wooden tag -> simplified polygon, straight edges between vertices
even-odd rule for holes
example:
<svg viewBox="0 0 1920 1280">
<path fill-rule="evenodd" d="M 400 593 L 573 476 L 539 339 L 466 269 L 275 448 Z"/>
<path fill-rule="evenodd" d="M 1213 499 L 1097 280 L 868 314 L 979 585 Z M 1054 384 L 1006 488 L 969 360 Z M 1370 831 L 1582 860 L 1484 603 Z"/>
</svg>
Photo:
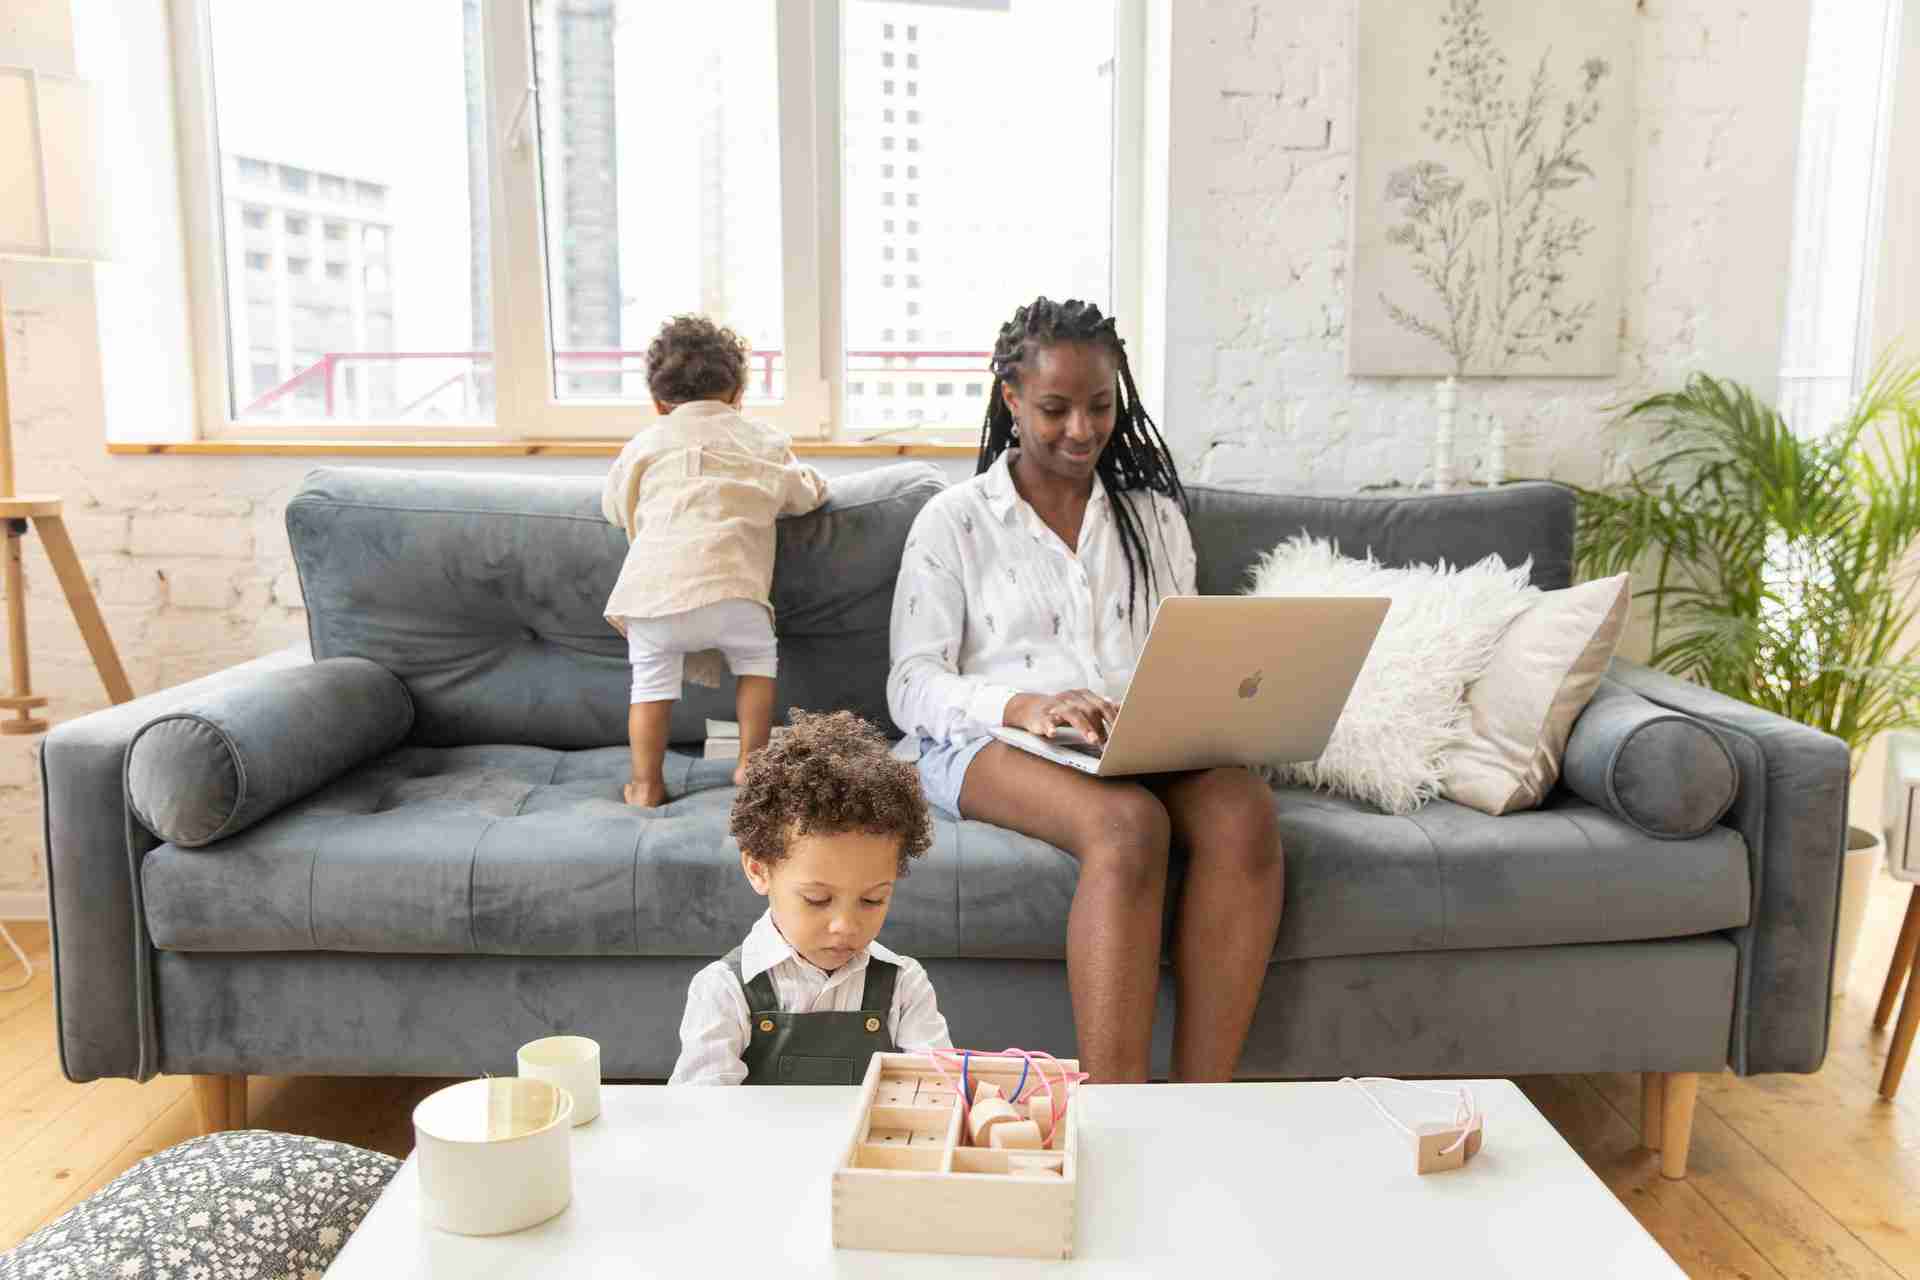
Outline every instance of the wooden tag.
<svg viewBox="0 0 1920 1280">
<path fill-rule="evenodd" d="M 1436 1122 L 1415 1125 L 1414 1134 L 1417 1173 L 1421 1175 L 1461 1168 L 1481 1147 L 1481 1127 L 1477 1125 L 1467 1133 L 1465 1142 L 1460 1142 L 1462 1131 L 1459 1125 Z"/>
</svg>

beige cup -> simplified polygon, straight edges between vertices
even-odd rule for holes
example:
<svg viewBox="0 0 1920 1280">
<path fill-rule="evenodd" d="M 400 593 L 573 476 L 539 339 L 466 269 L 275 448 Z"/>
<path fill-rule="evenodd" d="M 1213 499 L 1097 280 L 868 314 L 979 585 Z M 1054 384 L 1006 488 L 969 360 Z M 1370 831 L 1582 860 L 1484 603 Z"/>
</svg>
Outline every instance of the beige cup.
<svg viewBox="0 0 1920 1280">
<path fill-rule="evenodd" d="M 596 1118 L 600 1110 L 600 1047 L 596 1041 L 582 1036 L 562 1035 L 537 1040 L 520 1047 L 517 1056 L 518 1074 L 523 1078 L 542 1080 L 567 1091 L 573 1099 L 572 1124 L 580 1127 Z"/>
</svg>

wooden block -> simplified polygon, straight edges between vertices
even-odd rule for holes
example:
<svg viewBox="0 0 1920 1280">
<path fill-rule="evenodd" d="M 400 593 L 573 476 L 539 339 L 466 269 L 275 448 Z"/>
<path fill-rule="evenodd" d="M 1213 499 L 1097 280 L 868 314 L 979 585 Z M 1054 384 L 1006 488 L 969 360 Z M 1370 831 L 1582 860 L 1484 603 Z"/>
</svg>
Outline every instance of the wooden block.
<svg viewBox="0 0 1920 1280">
<path fill-rule="evenodd" d="M 912 1135 L 907 1129 L 872 1129 L 867 1137 L 867 1142 L 876 1145 L 908 1145 Z"/>
<path fill-rule="evenodd" d="M 969 1114 L 969 1124 L 974 1146 L 981 1147 L 992 1146 L 991 1135 L 996 1126 L 1019 1121 L 1019 1113 L 1009 1104 L 1000 1098 L 990 1098 L 976 1103 Z"/>
<path fill-rule="evenodd" d="M 1036 1095 L 1028 1098 L 1027 1109 L 1030 1120 L 1038 1126 L 1043 1142 L 1050 1142 L 1053 1135 L 1053 1099 L 1043 1095 Z"/>
<path fill-rule="evenodd" d="M 973 1103 L 977 1104 L 990 1099 L 1005 1099 L 1006 1095 L 1004 1091 L 990 1081 L 981 1080 L 974 1083 Z"/>
<path fill-rule="evenodd" d="M 1482 1123 L 1476 1122 L 1469 1134 L 1464 1149 L 1467 1160 L 1471 1160 L 1481 1149 L 1483 1144 L 1484 1128 Z"/>
<path fill-rule="evenodd" d="M 1039 1126 L 1031 1120 L 1010 1120 L 992 1127 L 989 1132 L 989 1143 L 990 1147 L 1038 1151 L 1043 1146 Z"/>
<path fill-rule="evenodd" d="M 1013 1155 L 1009 1158 L 1008 1169 L 1010 1174 L 1016 1176 L 1041 1176 L 1056 1177 L 1060 1176 L 1061 1168 L 1057 1161 L 1049 1157 Z"/>
<path fill-rule="evenodd" d="M 1415 1126 L 1416 1173 L 1423 1175 L 1460 1168 L 1465 1164 L 1467 1157 L 1466 1144 L 1453 1146 L 1461 1137 L 1460 1126 L 1441 1123 L 1428 1123 Z"/>
<path fill-rule="evenodd" d="M 876 1091 L 874 1102 L 879 1105 L 895 1105 L 899 1106 L 912 1105 L 915 1101 L 915 1087 L 910 1083 L 883 1083 Z"/>
</svg>

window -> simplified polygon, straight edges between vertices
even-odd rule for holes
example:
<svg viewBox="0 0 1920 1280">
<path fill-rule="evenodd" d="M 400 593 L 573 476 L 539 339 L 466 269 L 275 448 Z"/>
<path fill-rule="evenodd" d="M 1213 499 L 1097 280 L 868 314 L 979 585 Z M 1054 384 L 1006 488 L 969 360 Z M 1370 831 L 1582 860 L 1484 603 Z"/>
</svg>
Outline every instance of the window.
<svg viewBox="0 0 1920 1280">
<path fill-rule="evenodd" d="M 1879 263 L 1876 247 L 1887 241 L 1881 193 L 1887 180 L 1889 128 L 1898 47 L 1889 37 L 1900 28 L 1900 5 L 1889 0 L 1814 0 L 1800 122 L 1793 238 L 1778 403 L 1782 415 L 1797 432 L 1819 432 L 1836 422 L 1854 401 L 1877 357 L 1873 320 Z"/>
<path fill-rule="evenodd" d="M 264 395 L 273 389 L 279 382 L 278 364 L 268 361 L 253 363 L 250 368 L 251 382 L 251 396 L 258 397 Z"/>
<path fill-rule="evenodd" d="M 847 384 L 847 392 L 849 396 L 857 397 L 865 395 L 866 385 L 863 381 L 852 381 Z"/>
<path fill-rule="evenodd" d="M 890 288 L 894 286 L 895 278 L 893 274 L 889 273 L 881 275 L 881 283 L 883 288 Z"/>
<path fill-rule="evenodd" d="M 892 378 L 924 403 L 941 375 L 953 380 L 938 417 L 964 410 L 955 369 L 978 368 L 1009 305 L 1005 284 L 1112 304 L 1119 225 L 1112 118 L 1139 60 L 1114 52 L 1116 0 L 1054 0 L 1045 6 L 970 0 L 905 7 L 894 0 L 843 0 L 812 6 L 741 0 L 678 7 L 637 0 L 334 0 L 320 24 L 295 0 L 174 0 L 183 129 L 237 148 L 185 157 L 204 433 L 249 434 L 256 423 L 311 430 L 315 414 L 364 425 L 364 435 L 481 434 L 624 438 L 649 415 L 644 348 L 663 316 L 691 310 L 722 315 L 751 345 L 753 412 L 799 435 L 861 427 L 889 354 L 902 361 Z M 325 406 L 292 411 L 293 391 L 254 411 L 255 345 L 273 347 L 284 378 L 290 349 L 352 354 L 355 394 L 340 395 L 339 361 Z M 940 173 L 917 165 L 929 138 L 1017 136 L 1037 112 L 1076 138 L 1067 172 L 1045 172 L 1050 199 L 1003 208 L 1007 189 L 1040 189 L 1040 159 L 939 146 Z M 296 306 L 326 300 L 325 342 L 287 337 Z M 274 306 L 278 335 L 257 345 L 242 313 L 260 301 Z M 938 312 L 959 337 L 928 354 L 922 316 Z M 1020 95 L 982 95 L 980 66 L 1024 87 Z M 836 85 L 839 111 L 819 112 L 821 83 Z M 290 245 L 287 285 L 277 278 L 281 242 Z M 920 58 L 921 40 L 952 55 Z"/>
<path fill-rule="evenodd" d="M 968 382 L 966 385 L 966 394 L 970 397 L 977 397 L 981 395 L 985 388 L 983 383 L 977 382 Z M 984 405 L 982 410 L 984 413 Z"/>
<path fill-rule="evenodd" d="M 936 396 L 941 397 L 952 397 L 954 389 L 954 384 L 950 382 L 941 382 L 936 385 Z"/>
<path fill-rule="evenodd" d="M 925 393 L 925 384 L 920 382 L 914 382 L 907 385 L 907 393 L 909 397 L 922 397 Z"/>
<path fill-rule="evenodd" d="M 882 397 L 892 397 L 895 393 L 895 384 L 888 382 L 883 382 L 878 385 L 878 394 Z"/>
</svg>

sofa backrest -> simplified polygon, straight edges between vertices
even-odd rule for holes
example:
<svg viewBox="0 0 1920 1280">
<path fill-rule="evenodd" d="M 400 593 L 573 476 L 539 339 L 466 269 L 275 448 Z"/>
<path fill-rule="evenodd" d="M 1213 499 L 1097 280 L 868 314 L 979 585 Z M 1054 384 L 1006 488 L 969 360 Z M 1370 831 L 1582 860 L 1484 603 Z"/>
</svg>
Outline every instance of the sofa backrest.
<svg viewBox="0 0 1920 1280">
<path fill-rule="evenodd" d="M 1198 588 L 1204 595 L 1240 592 L 1254 563 L 1284 540 L 1303 532 L 1333 540 L 1343 554 L 1358 557 L 1370 551 L 1383 564 L 1394 567 L 1443 560 L 1460 567 L 1495 553 L 1510 565 L 1532 557 L 1531 582 L 1545 590 L 1571 586 L 1575 492 L 1556 483 L 1528 482 L 1487 490 L 1393 496 L 1324 496 L 1260 494 L 1189 484 L 1190 524 L 1198 562 Z"/>
<path fill-rule="evenodd" d="M 601 613 L 627 551 L 624 534 L 601 517 L 598 477 L 439 473 L 366 468 L 326 468 L 312 472 L 286 509 L 288 535 L 308 610 L 313 657 L 369 657 L 402 678 L 416 702 L 414 742 L 426 745 L 521 743 L 565 750 L 625 743 L 630 676 L 624 640 Z M 780 521 L 773 599 L 781 651 L 777 708 L 852 709 L 890 729 L 885 697 L 892 590 L 907 533 L 918 511 L 942 486 L 937 469 L 908 462 L 835 479 L 827 506 L 808 516 Z M 692 685 L 675 708 L 672 737 L 683 742 L 702 738 L 705 718 L 733 719 L 731 685 L 719 691 Z"/>
<path fill-rule="evenodd" d="M 327 468 L 312 472 L 286 509 L 287 530 L 306 602 L 314 658 L 365 656 L 400 676 L 416 701 L 413 741 L 427 746 L 506 742 L 572 749 L 624 743 L 630 680 L 624 642 L 601 615 L 627 549 L 624 536 L 600 516 L 598 478 Z M 780 521 L 773 597 L 781 652 L 777 708 L 852 709 L 893 733 L 885 699 L 891 602 L 901 553 L 914 517 L 943 484 L 937 469 L 908 462 L 834 479 L 828 504 L 813 515 Z M 1203 594 L 1235 593 L 1257 558 L 1300 531 L 1333 538 L 1348 555 L 1372 553 L 1391 566 L 1443 558 L 1460 565 L 1497 553 L 1512 564 L 1532 556 L 1534 583 L 1551 590 L 1571 583 L 1573 494 L 1559 485 L 1532 483 L 1455 494 L 1372 497 L 1269 495 L 1190 485 L 1192 528 Z M 690 685 L 674 711 L 672 738 L 697 742 L 708 718 L 733 719 L 731 682 L 719 690 Z"/>
</svg>

